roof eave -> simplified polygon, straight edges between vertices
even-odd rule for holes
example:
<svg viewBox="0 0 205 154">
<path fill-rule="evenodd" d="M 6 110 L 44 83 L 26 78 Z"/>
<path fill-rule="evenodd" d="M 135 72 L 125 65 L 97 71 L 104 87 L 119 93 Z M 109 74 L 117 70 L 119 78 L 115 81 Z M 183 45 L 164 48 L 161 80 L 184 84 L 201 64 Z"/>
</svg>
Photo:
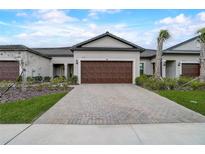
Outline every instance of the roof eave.
<svg viewBox="0 0 205 154">
<path fill-rule="evenodd" d="M 143 52 L 144 50 L 143 49 L 133 48 L 116 48 L 102 47 L 86 47 L 82 48 L 72 48 L 72 51 L 132 51 Z"/>
</svg>

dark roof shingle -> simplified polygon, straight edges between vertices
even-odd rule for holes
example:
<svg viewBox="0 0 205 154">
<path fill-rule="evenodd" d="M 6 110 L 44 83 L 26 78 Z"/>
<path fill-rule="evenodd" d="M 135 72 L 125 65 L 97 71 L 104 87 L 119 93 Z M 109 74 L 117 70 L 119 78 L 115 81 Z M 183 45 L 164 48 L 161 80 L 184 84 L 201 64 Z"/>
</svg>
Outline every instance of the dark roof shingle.
<svg viewBox="0 0 205 154">
<path fill-rule="evenodd" d="M 51 58 L 47 56 L 38 52 L 39 51 L 34 50 L 23 45 L 0 45 L 0 51 L 27 51 L 32 53 L 43 57 L 48 58 L 50 59 Z"/>
<path fill-rule="evenodd" d="M 60 47 L 58 48 L 31 48 L 34 50 L 39 52 L 40 53 L 50 57 L 58 57 L 63 56 L 72 57 L 73 55 L 73 53 L 70 49 L 70 47 Z"/>
<path fill-rule="evenodd" d="M 152 49 L 145 49 L 145 51 L 141 53 L 140 52 L 140 57 L 143 58 L 152 58 L 156 56 L 156 50 Z"/>
</svg>

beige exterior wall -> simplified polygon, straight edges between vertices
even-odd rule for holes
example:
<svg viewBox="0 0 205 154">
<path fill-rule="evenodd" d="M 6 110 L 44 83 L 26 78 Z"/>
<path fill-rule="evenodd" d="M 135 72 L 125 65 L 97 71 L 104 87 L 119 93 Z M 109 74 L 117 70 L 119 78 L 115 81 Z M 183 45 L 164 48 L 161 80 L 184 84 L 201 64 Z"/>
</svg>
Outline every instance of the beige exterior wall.
<svg viewBox="0 0 205 154">
<path fill-rule="evenodd" d="M 143 63 L 144 65 L 144 74 L 149 75 L 153 75 L 153 65 L 151 60 L 149 59 L 140 59 L 140 63 Z"/>
<path fill-rule="evenodd" d="M 117 40 L 107 36 L 105 37 L 104 37 L 98 40 L 96 40 L 85 45 L 82 46 L 84 47 L 111 47 L 126 48 L 132 48 L 131 46 L 121 42 Z"/>
<path fill-rule="evenodd" d="M 45 58 L 35 54 L 25 51 L 0 51 L 0 60 L 4 60 L 11 61 L 9 60 L 15 61 L 19 61 L 20 67 L 20 72 L 18 73 L 22 73 L 21 72 L 24 67 L 26 69 L 25 76 L 25 77 L 32 76 L 38 76 L 36 75 L 45 76 L 49 76 L 50 74 L 49 70 L 50 66 L 50 59 Z"/>
<path fill-rule="evenodd" d="M 91 60 L 108 61 L 132 61 L 133 63 L 133 84 L 136 76 L 137 78 L 140 74 L 139 68 L 140 58 L 140 53 L 138 52 L 120 51 L 74 51 L 74 75 L 77 75 L 79 80 L 79 83 L 81 83 L 81 65 L 81 61 L 86 60 L 84 61 L 88 60 L 93 61 Z"/>
<path fill-rule="evenodd" d="M 26 65 L 26 76 L 41 76 L 45 77 L 46 76 L 50 76 L 50 59 L 46 58 L 43 57 L 29 52 L 25 52 L 27 56 Z"/>
</svg>

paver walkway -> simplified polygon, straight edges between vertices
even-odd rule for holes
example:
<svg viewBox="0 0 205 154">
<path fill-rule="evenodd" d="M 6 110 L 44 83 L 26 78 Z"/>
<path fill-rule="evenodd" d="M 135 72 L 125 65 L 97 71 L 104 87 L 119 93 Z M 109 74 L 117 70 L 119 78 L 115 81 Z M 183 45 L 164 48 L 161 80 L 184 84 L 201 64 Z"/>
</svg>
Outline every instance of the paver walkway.
<svg viewBox="0 0 205 154">
<path fill-rule="evenodd" d="M 139 124 L 162 123 L 178 123 L 205 122 L 205 117 L 178 104 L 145 89 L 136 86 L 131 84 L 83 84 L 76 87 L 55 105 L 40 117 L 35 123 L 42 124 Z"/>
</svg>

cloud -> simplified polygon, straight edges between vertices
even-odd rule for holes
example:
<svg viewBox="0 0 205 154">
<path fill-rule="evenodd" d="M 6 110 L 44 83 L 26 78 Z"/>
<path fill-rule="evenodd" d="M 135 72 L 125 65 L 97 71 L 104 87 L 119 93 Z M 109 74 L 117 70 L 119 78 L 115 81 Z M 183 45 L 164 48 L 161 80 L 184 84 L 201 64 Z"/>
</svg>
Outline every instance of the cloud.
<svg viewBox="0 0 205 154">
<path fill-rule="evenodd" d="M 16 15 L 16 16 L 21 17 L 27 17 L 29 15 L 27 13 L 23 12 L 18 12 Z"/>
<path fill-rule="evenodd" d="M 179 14 L 178 16 L 174 17 L 167 17 L 163 19 L 162 19 L 158 22 L 161 24 L 186 24 L 190 22 L 190 21 L 189 17 L 187 17 L 183 14 Z"/>
<path fill-rule="evenodd" d="M 205 12 L 201 12 L 196 15 L 200 18 L 201 21 L 205 21 Z"/>
<path fill-rule="evenodd" d="M 95 20 L 88 19 L 79 19 L 75 17 L 70 15 L 69 11 L 61 10 L 36 10 L 29 13 L 26 12 L 29 18 L 24 18 L 24 22 L 18 22 L 14 24 L 6 23 L 0 21 L 0 25 L 9 25 L 9 28 L 13 28 L 16 33 L 12 35 L 3 37 L 1 35 L 0 41 L 4 43 L 7 42 L 13 44 L 24 44 L 30 47 L 50 47 L 67 46 L 71 46 L 75 44 L 90 38 L 94 37 L 107 31 L 119 36 L 145 48 L 156 48 L 156 39 L 160 29 L 168 29 L 173 37 L 165 43 L 165 47 L 178 43 L 195 35 L 196 30 L 202 27 L 205 27 L 205 21 L 200 18 L 203 12 L 192 16 L 188 16 L 185 14 L 179 14 L 174 17 L 169 16 L 165 18 L 159 19 L 157 21 L 149 22 L 149 28 L 145 27 L 148 25 L 146 21 L 144 22 L 132 23 L 115 21 L 111 23 L 104 21 L 99 23 Z M 97 16 L 101 14 L 108 13 L 116 13 L 121 10 L 92 10 L 92 12 L 96 12 Z"/>
<path fill-rule="evenodd" d="M 180 42 L 184 40 L 188 39 L 194 36 L 196 36 L 196 31 L 201 28 L 204 27 L 205 27 L 205 13 L 203 12 L 201 12 L 197 14 L 189 17 L 183 14 L 180 14 L 175 17 L 167 17 L 162 19 L 158 21 L 157 20 L 155 26 L 156 24 L 155 30 L 157 33 L 161 30 L 159 29 L 168 29 L 171 34 L 171 38 L 168 42 L 167 40 L 166 46 L 170 46 Z"/>
<path fill-rule="evenodd" d="M 38 22 L 44 22 L 59 23 L 71 22 L 78 21 L 78 19 L 74 17 L 67 15 L 64 11 L 58 10 L 40 10 L 34 13 L 37 18 L 41 20 Z"/>
<path fill-rule="evenodd" d="M 6 26 L 10 26 L 10 24 L 2 21 L 0 21 L 0 25 Z"/>
<path fill-rule="evenodd" d="M 99 14 L 113 14 L 121 12 L 121 10 L 117 9 L 92 9 L 94 10 L 89 10 L 88 17 L 91 17 L 97 19 L 99 18 Z"/>
</svg>

